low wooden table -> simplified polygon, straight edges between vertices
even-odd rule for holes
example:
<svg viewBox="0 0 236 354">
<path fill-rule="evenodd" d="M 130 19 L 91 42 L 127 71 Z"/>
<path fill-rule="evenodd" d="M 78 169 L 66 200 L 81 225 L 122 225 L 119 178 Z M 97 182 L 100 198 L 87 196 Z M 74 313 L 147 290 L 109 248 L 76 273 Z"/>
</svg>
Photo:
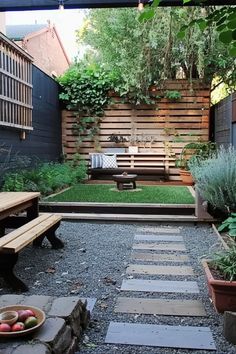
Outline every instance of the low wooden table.
<svg viewBox="0 0 236 354">
<path fill-rule="evenodd" d="M 117 183 L 117 188 L 118 190 L 131 189 L 136 189 L 136 183 L 137 175 L 135 174 L 122 174 L 118 175 L 114 175 L 112 176 L 114 181 Z"/>
</svg>

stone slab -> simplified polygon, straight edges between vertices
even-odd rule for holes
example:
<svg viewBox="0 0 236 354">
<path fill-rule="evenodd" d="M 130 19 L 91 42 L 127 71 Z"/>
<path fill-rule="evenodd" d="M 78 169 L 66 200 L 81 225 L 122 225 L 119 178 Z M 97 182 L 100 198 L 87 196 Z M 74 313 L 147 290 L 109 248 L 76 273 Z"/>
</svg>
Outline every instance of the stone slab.
<svg viewBox="0 0 236 354">
<path fill-rule="evenodd" d="M 53 298 L 50 296 L 36 295 L 33 295 L 29 296 L 25 296 L 23 300 L 20 303 L 23 305 L 30 306 L 34 306 L 46 311 L 50 308 Z"/>
<path fill-rule="evenodd" d="M 170 275 L 177 276 L 175 275 L 193 276 L 194 274 L 192 267 L 188 266 L 172 266 L 146 265 L 136 264 L 132 264 L 127 267 L 126 272 L 126 273 L 131 274 L 137 274 L 158 275 Z"/>
<path fill-rule="evenodd" d="M 63 333 L 65 328 L 65 323 L 64 319 L 60 318 L 47 318 L 43 326 L 41 327 L 40 331 L 36 332 L 34 336 L 34 339 L 36 339 L 51 345 L 52 346 Z"/>
<path fill-rule="evenodd" d="M 164 254 L 160 253 L 160 254 L 148 252 L 134 252 L 131 254 L 131 258 L 137 260 L 155 262 L 187 262 L 189 261 L 189 257 L 187 255 L 177 254 Z"/>
<path fill-rule="evenodd" d="M 49 354 L 51 353 L 51 349 L 50 351 L 47 346 L 41 343 L 39 344 L 35 343 L 33 344 L 25 344 L 21 345 L 15 349 L 12 353 L 13 354 Z"/>
<path fill-rule="evenodd" d="M 12 306 L 13 305 L 19 304 L 23 301 L 25 297 L 22 295 L 16 295 L 6 294 L 8 295 L 4 295 L 0 296 L 0 307 Z"/>
<path fill-rule="evenodd" d="M 172 251 L 186 251 L 185 245 L 184 244 L 174 243 L 171 244 L 167 243 L 159 243 L 155 242 L 157 243 L 138 243 L 133 245 L 133 249 L 150 250 L 155 250 Z"/>
<path fill-rule="evenodd" d="M 211 331 L 209 327 L 178 326 L 153 325 L 151 324 L 135 324 L 127 323 L 111 322 L 109 326 L 105 341 L 106 343 L 119 344 L 137 345 L 172 348 L 192 349 L 207 350 L 216 350 L 215 344 L 213 338 Z"/>
<path fill-rule="evenodd" d="M 170 293 L 199 293 L 199 289 L 197 283 L 194 281 L 177 281 L 155 280 L 133 279 L 125 279 L 122 281 L 121 290 L 124 291 L 134 291 L 147 292 Z"/>
<path fill-rule="evenodd" d="M 95 298 L 80 298 L 80 299 L 84 304 L 87 299 L 87 304 L 86 309 L 92 313 L 92 311 L 96 303 L 97 299 Z"/>
<path fill-rule="evenodd" d="M 53 301 L 52 306 L 49 312 L 48 313 L 49 316 L 53 316 L 66 318 L 70 316 L 73 311 L 78 307 L 79 299 L 78 295 L 73 297 L 62 297 L 58 298 Z"/>
<path fill-rule="evenodd" d="M 123 313 L 153 314 L 169 316 L 195 316 L 207 316 L 203 305 L 201 301 L 197 300 L 191 300 L 159 299 L 131 298 L 125 297 L 118 297 L 115 307 L 114 312 Z"/>
<path fill-rule="evenodd" d="M 180 229 L 179 228 L 175 228 L 171 227 L 170 228 L 162 227 L 139 227 L 136 229 L 140 232 L 149 232 L 164 233 L 171 234 L 180 233 Z"/>
<path fill-rule="evenodd" d="M 184 240 L 182 236 L 172 235 L 164 235 L 146 234 L 136 234 L 134 238 L 134 240 L 143 241 L 158 241 L 175 242 L 183 242 Z"/>
</svg>

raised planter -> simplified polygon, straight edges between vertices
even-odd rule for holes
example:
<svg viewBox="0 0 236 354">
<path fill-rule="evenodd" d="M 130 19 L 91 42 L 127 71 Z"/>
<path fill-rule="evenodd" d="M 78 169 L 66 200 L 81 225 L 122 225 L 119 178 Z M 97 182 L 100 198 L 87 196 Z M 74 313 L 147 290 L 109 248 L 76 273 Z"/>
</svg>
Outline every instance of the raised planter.
<svg viewBox="0 0 236 354">
<path fill-rule="evenodd" d="M 209 295 L 211 298 L 215 308 L 218 312 L 222 313 L 226 311 L 236 311 L 236 281 L 228 281 L 215 279 L 213 275 L 212 274 L 207 261 L 206 260 L 202 261 L 207 280 Z"/>
<path fill-rule="evenodd" d="M 183 170 L 185 169 L 180 169 L 179 171 L 182 182 L 189 185 L 193 185 L 194 183 L 193 177 L 192 176 L 190 172 L 191 171 Z"/>
</svg>

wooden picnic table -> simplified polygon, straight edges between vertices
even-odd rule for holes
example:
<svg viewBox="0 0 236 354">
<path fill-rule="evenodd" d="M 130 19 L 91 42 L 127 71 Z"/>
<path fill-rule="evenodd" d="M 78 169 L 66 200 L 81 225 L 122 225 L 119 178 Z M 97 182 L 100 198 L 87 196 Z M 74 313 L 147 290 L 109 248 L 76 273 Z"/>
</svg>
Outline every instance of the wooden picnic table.
<svg viewBox="0 0 236 354">
<path fill-rule="evenodd" d="M 57 249 L 65 247 L 62 241 L 56 237 L 55 233 L 61 221 L 61 216 L 49 213 L 39 214 L 38 201 L 40 196 L 40 192 L 1 192 L 0 195 L 0 275 L 13 289 L 24 291 L 28 290 L 27 285 L 14 274 L 14 267 L 18 259 L 18 253 L 28 245 L 32 243 L 35 246 L 41 246 L 44 238 L 46 236 L 53 248 Z M 5 234 L 5 228 L 16 229 Z M 23 216 L 15 215 L 24 212 Z"/>
<path fill-rule="evenodd" d="M 39 202 L 40 192 L 0 192 L 0 236 L 4 235 L 5 227 L 8 226 L 14 227 L 14 223 L 9 223 L 9 218 L 13 215 L 21 212 L 26 211 L 25 223 L 38 217 L 39 213 L 38 200 Z M 20 225 L 16 224 L 16 227 Z"/>
</svg>

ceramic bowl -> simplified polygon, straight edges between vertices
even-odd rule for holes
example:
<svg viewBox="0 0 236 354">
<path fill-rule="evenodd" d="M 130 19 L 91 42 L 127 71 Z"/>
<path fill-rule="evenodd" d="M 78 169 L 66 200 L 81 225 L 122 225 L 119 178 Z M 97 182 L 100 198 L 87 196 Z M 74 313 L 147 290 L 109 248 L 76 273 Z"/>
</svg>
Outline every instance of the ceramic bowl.
<svg viewBox="0 0 236 354">
<path fill-rule="evenodd" d="M 0 313 L 0 323 L 3 323 L 11 325 L 15 323 L 16 322 L 18 318 L 18 314 L 17 312 L 12 310 L 13 311 L 5 311 Z"/>
<path fill-rule="evenodd" d="M 0 316 L 5 312 L 16 312 L 20 310 L 25 310 L 29 309 L 33 311 L 38 321 L 37 325 L 31 328 L 20 331 L 13 332 L 0 332 L 0 337 L 13 337 L 24 336 L 32 333 L 38 330 L 44 323 L 46 319 L 45 312 L 40 309 L 36 307 L 31 306 L 19 305 L 11 305 L 13 306 L 9 306 L 1 308 L 0 309 Z"/>
</svg>

